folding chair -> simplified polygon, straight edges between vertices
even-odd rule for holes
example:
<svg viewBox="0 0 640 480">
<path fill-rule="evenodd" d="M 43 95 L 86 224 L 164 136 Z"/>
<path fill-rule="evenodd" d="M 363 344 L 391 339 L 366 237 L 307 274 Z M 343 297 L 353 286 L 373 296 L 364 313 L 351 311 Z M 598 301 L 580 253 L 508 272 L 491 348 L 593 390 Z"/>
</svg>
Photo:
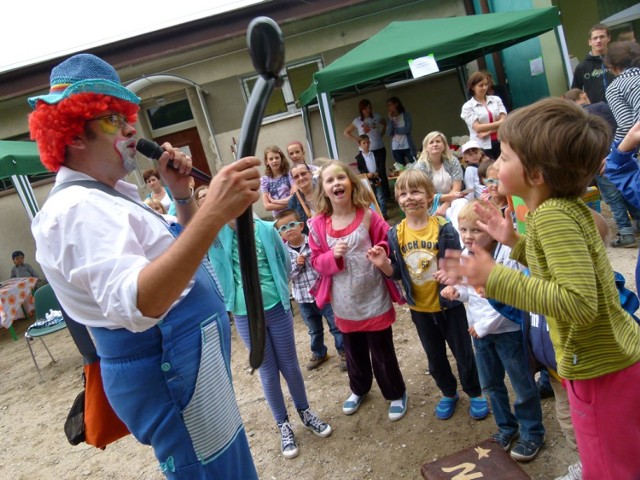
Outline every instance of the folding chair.
<svg viewBox="0 0 640 480">
<path fill-rule="evenodd" d="M 37 290 L 34 295 L 35 301 L 35 311 L 36 321 L 41 321 L 46 319 L 45 315 L 51 310 L 62 310 L 50 285 L 47 284 Z M 34 339 L 39 338 L 50 357 L 53 363 L 57 362 L 46 345 L 42 337 L 61 330 L 67 327 L 66 322 L 63 321 L 50 327 L 44 327 L 36 329 L 28 329 L 25 333 L 25 339 L 31 354 L 35 366 L 40 377 L 41 382 L 44 381 L 42 374 L 33 351 L 31 343 Z"/>
</svg>

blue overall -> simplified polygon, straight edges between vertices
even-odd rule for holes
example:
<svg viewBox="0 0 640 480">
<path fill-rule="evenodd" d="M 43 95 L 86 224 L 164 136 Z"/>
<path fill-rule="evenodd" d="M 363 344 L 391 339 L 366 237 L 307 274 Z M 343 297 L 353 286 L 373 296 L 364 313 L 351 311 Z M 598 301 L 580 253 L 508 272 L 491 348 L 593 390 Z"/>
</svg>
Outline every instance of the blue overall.
<svg viewBox="0 0 640 480">
<path fill-rule="evenodd" d="M 233 390 L 230 367 L 230 325 L 222 297 L 203 263 L 197 270 L 193 287 L 185 298 L 179 303 L 154 327 L 140 333 L 134 333 L 125 329 L 91 328 L 101 360 L 101 369 L 105 392 L 115 412 L 139 441 L 152 446 L 164 474 L 170 479 L 258 479 Z"/>
</svg>

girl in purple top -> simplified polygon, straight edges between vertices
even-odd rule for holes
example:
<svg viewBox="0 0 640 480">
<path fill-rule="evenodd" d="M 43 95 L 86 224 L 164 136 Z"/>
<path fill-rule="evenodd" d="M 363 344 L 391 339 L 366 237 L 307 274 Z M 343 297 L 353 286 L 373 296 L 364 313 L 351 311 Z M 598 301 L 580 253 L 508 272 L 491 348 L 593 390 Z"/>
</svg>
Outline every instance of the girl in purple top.
<svg viewBox="0 0 640 480">
<path fill-rule="evenodd" d="M 284 154 L 280 148 L 276 146 L 270 146 L 265 149 L 264 158 L 266 175 L 261 178 L 261 184 L 262 198 L 265 209 L 271 212 L 274 217 L 281 211 L 287 208 L 288 202 L 291 196 L 291 182 L 289 176 L 290 166 Z"/>
</svg>

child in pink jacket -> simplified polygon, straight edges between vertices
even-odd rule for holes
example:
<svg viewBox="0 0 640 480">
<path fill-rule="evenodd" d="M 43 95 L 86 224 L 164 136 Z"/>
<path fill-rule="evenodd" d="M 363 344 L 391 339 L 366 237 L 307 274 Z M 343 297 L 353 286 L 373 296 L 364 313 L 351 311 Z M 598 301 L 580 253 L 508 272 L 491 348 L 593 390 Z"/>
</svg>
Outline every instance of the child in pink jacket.
<svg viewBox="0 0 640 480">
<path fill-rule="evenodd" d="M 320 170 L 318 190 L 317 209 L 318 215 L 311 220 L 309 241 L 312 252 L 311 264 L 322 275 L 312 291 L 320 308 L 329 300 L 333 309 L 337 326 L 343 335 L 351 393 L 343 406 L 343 412 L 348 415 L 355 413 L 371 388 L 374 375 L 385 399 L 391 402 L 388 414 L 390 421 L 397 421 L 406 414 L 408 396 L 395 352 L 391 326 L 395 319 L 395 310 L 392 302 L 402 300 L 401 295 L 393 283 L 385 278 L 379 270 L 368 260 L 367 253 L 372 246 L 379 245 L 388 248 L 386 240 L 389 227 L 383 219 L 369 208 L 371 201 L 369 192 L 349 167 L 339 161 L 331 161 Z"/>
</svg>

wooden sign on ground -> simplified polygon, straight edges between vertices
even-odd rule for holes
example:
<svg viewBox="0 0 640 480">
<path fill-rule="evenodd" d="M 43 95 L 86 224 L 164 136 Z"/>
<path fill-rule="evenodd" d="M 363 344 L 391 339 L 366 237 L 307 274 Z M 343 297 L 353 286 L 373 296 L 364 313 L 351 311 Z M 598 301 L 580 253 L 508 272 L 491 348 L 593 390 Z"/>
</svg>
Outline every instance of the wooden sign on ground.
<svg viewBox="0 0 640 480">
<path fill-rule="evenodd" d="M 478 479 L 493 480 L 526 480 L 530 478 L 510 456 L 508 452 L 504 451 L 497 442 L 486 440 L 476 446 L 465 449 L 443 458 L 423 465 L 421 469 L 421 474 L 425 480 L 474 480 Z"/>
</svg>

